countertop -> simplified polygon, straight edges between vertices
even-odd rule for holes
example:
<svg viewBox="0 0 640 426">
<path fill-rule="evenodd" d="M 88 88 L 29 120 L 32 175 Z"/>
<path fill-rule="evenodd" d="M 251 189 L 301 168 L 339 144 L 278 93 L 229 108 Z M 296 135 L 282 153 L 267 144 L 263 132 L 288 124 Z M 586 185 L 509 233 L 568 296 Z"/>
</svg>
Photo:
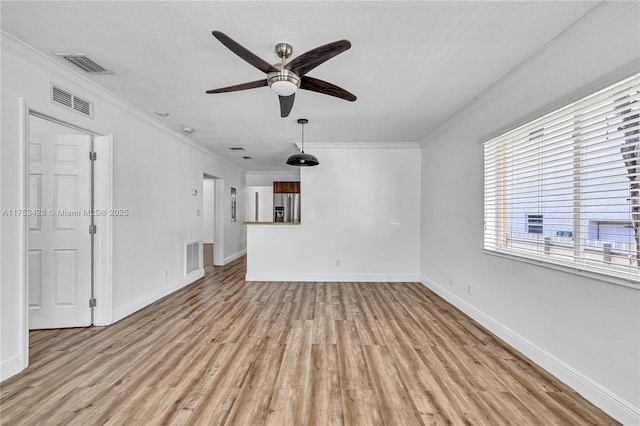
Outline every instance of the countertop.
<svg viewBox="0 0 640 426">
<path fill-rule="evenodd" d="M 245 221 L 244 224 L 251 225 L 300 225 L 300 222 L 263 222 L 249 221 Z"/>
</svg>

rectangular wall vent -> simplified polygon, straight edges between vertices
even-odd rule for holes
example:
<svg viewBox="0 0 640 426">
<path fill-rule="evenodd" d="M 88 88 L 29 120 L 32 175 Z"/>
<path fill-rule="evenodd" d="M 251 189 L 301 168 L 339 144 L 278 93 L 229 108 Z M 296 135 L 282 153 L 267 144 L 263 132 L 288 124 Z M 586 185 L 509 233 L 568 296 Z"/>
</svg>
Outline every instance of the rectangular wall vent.
<svg viewBox="0 0 640 426">
<path fill-rule="evenodd" d="M 70 109 L 86 116 L 93 117 L 93 103 L 85 99 L 81 98 L 66 90 L 52 84 L 51 87 L 51 101 L 59 105 Z"/>
<path fill-rule="evenodd" d="M 195 271 L 201 268 L 201 257 L 202 259 L 201 250 L 201 241 L 194 241 L 196 242 L 186 243 L 185 246 L 185 275 Z"/>
<path fill-rule="evenodd" d="M 52 100 L 57 103 L 61 104 L 69 108 L 73 108 L 73 96 L 72 94 L 61 89 L 55 86 L 52 86 Z"/>
<path fill-rule="evenodd" d="M 62 58 L 86 72 L 93 74 L 113 74 L 113 72 L 102 66 L 98 64 L 94 61 L 85 55 L 79 54 L 55 53 L 55 55 Z"/>
<path fill-rule="evenodd" d="M 73 108 L 77 111 L 83 114 L 90 116 L 91 114 L 91 103 L 83 99 L 76 97 L 74 97 L 74 103 Z"/>
</svg>

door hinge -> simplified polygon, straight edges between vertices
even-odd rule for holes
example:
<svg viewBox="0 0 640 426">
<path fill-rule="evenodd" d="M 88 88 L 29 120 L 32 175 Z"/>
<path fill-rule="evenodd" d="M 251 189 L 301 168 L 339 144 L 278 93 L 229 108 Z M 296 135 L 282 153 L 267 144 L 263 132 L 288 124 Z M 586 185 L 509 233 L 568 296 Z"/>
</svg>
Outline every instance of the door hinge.
<svg viewBox="0 0 640 426">
<path fill-rule="evenodd" d="M 89 152 L 89 157 L 90 161 L 95 161 L 97 158 L 97 153 L 93 151 Z"/>
<path fill-rule="evenodd" d="M 96 234 L 97 230 L 97 226 L 95 224 L 91 224 L 90 226 L 89 224 L 89 234 Z"/>
<path fill-rule="evenodd" d="M 89 300 L 89 307 L 92 308 L 96 307 L 97 305 L 97 300 L 94 298 L 93 298 Z"/>
</svg>

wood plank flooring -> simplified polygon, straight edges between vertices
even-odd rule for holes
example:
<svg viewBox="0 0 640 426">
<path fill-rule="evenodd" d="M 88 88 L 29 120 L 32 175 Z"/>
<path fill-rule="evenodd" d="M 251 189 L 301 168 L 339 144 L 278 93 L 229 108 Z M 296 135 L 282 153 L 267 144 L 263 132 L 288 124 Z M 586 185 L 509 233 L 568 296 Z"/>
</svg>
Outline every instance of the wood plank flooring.
<svg viewBox="0 0 640 426">
<path fill-rule="evenodd" d="M 106 424 L 129 425 L 436 425 L 447 424 L 508 425 L 608 425 L 616 422 L 418 283 L 322 283 L 244 282 L 245 258 L 223 267 L 208 265 L 206 277 L 109 327 L 34 331 L 30 333 L 31 365 L 26 371 L 1 383 L 1 425 Z"/>
</svg>

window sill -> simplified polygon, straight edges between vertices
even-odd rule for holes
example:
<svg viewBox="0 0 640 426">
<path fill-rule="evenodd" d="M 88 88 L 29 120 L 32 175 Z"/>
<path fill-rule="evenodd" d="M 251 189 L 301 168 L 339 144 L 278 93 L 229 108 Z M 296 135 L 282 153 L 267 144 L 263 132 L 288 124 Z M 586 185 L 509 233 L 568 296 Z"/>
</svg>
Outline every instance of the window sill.
<svg viewBox="0 0 640 426">
<path fill-rule="evenodd" d="M 638 290 L 640 290 L 640 282 L 598 273 L 597 272 L 584 270 L 544 260 L 525 257 L 510 253 L 506 253 L 487 249 L 483 249 L 483 253 L 486 254 L 529 264 L 563 272 L 588 278 L 611 284 L 618 285 Z"/>
</svg>

